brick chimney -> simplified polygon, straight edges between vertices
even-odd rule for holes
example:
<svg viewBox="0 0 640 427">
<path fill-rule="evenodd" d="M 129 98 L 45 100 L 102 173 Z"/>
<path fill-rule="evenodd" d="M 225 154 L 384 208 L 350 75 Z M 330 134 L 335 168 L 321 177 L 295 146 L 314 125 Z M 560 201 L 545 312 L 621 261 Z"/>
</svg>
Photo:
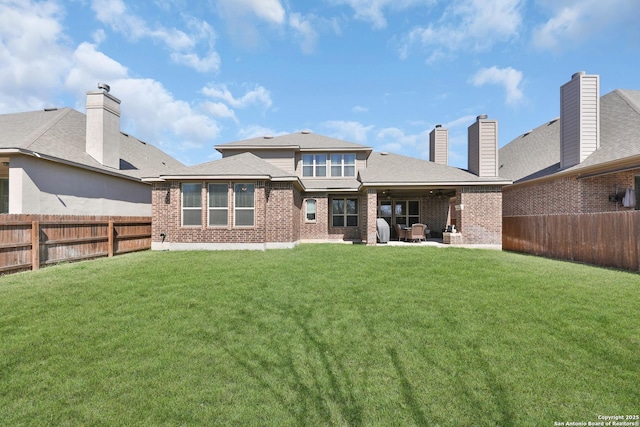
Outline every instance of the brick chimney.
<svg viewBox="0 0 640 427">
<path fill-rule="evenodd" d="M 580 163 L 600 147 L 600 99 L 599 94 L 600 88 L 598 75 L 588 75 L 583 71 L 573 74 L 570 81 L 560 87 L 560 124 L 561 168 L 567 168 Z"/>
<path fill-rule="evenodd" d="M 119 151 L 120 137 L 120 100 L 109 94 L 109 86 L 100 82 L 98 85 L 98 91 L 87 91 L 86 114 L 86 152 L 103 165 L 115 169 L 119 169 L 120 163 L 120 155 Z"/>
<path fill-rule="evenodd" d="M 439 124 L 429 133 L 430 143 L 429 157 L 430 161 L 441 164 L 448 165 L 448 129 L 441 128 L 443 126 Z"/>
<path fill-rule="evenodd" d="M 473 173 L 481 177 L 494 177 L 498 176 L 498 124 L 497 120 L 488 119 L 486 115 L 481 115 L 476 117 L 476 122 L 468 128 L 468 170 Z"/>
</svg>

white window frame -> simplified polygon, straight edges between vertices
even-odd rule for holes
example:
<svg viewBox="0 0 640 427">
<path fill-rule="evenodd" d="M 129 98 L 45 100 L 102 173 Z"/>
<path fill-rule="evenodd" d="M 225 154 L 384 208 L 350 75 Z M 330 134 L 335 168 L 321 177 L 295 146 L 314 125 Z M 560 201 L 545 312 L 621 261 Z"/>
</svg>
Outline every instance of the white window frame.
<svg viewBox="0 0 640 427">
<path fill-rule="evenodd" d="M 181 188 L 181 223 L 182 227 L 202 227 L 202 194 L 203 184 L 200 182 L 197 183 L 192 182 L 188 183 L 182 183 Z M 185 206 L 185 186 L 199 186 L 200 192 L 200 206 Z M 185 211 L 200 211 L 200 220 L 199 224 L 185 224 Z"/>
<path fill-rule="evenodd" d="M 330 177 L 356 177 L 356 157 L 355 153 L 332 153 L 330 156 Z M 345 168 L 353 168 L 353 174 L 345 175 Z M 353 156 L 353 162 L 347 163 L 345 158 L 348 156 Z M 337 168 L 339 167 L 340 173 L 338 174 L 334 174 L 334 167 Z M 334 161 L 334 157 L 339 159 L 339 161 Z"/>
<path fill-rule="evenodd" d="M 305 199 L 305 222 L 310 223 L 316 223 L 317 219 L 317 208 L 318 204 L 316 199 Z M 314 215 L 313 219 L 309 219 L 309 203 L 313 201 L 314 210 L 313 215 Z"/>
<path fill-rule="evenodd" d="M 239 228 L 250 228 L 255 227 L 256 218 L 255 213 L 255 193 L 256 187 L 255 183 L 243 182 L 236 182 L 233 186 L 233 198 L 234 220 L 234 227 Z M 249 186 L 253 187 L 253 205 L 250 207 L 238 207 L 238 201 L 237 197 L 238 193 L 242 192 L 241 187 L 242 189 L 244 185 L 247 189 Z M 253 219 L 252 224 L 244 224 L 238 225 L 237 222 L 238 214 L 237 216 L 238 211 L 253 211 Z"/>
<path fill-rule="evenodd" d="M 302 177 L 327 177 L 328 154 L 302 154 Z M 312 175 L 305 175 L 305 168 L 311 168 Z M 305 163 L 305 157 L 311 157 L 311 163 Z M 320 168 L 324 168 L 324 174 L 318 174 Z M 318 157 L 324 157 L 324 162 L 322 162 Z"/>
<path fill-rule="evenodd" d="M 229 206 L 230 208 L 229 197 L 230 192 L 229 189 L 229 182 L 220 183 L 222 182 L 211 182 L 207 184 L 208 210 L 208 217 L 207 221 L 208 227 L 215 228 L 221 228 L 228 227 L 229 223 Z M 211 206 L 211 186 L 225 186 L 227 191 L 226 192 L 226 206 Z M 211 224 L 212 211 L 226 211 L 226 222 L 223 224 Z"/>
</svg>

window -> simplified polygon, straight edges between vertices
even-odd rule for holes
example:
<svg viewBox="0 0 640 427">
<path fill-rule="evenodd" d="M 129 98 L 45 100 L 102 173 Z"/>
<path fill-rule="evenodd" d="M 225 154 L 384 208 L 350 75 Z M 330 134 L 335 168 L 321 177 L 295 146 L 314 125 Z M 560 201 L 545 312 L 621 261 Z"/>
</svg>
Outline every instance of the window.
<svg viewBox="0 0 640 427">
<path fill-rule="evenodd" d="M 332 200 L 332 227 L 353 227 L 358 226 L 358 199 L 343 198 Z"/>
<path fill-rule="evenodd" d="M 355 176 L 355 154 L 331 154 L 331 177 L 350 176 Z"/>
<path fill-rule="evenodd" d="M 306 219 L 307 222 L 315 222 L 316 220 L 316 206 L 317 204 L 315 199 L 307 199 L 305 203 Z"/>
<path fill-rule="evenodd" d="M 255 189 L 255 185 L 246 183 L 236 183 L 234 186 L 235 202 L 234 221 L 236 226 L 254 226 L 254 213 L 255 203 L 254 199 Z"/>
<path fill-rule="evenodd" d="M 202 222 L 202 184 L 198 183 L 184 183 L 182 186 L 182 226 L 201 226 Z"/>
<path fill-rule="evenodd" d="M 412 224 L 420 222 L 419 211 L 419 201 L 395 201 L 395 218 L 396 224 L 411 226 Z"/>
<path fill-rule="evenodd" d="M 303 162 L 303 176 L 308 177 L 322 177 L 326 176 L 326 172 L 327 154 L 306 154 L 302 156 Z"/>
<path fill-rule="evenodd" d="M 228 195 L 229 185 L 225 183 L 223 184 L 209 184 L 208 187 L 209 222 L 209 226 L 224 226 L 228 225 Z"/>
<path fill-rule="evenodd" d="M 385 219 L 385 220 L 390 226 L 392 223 L 392 202 L 389 200 L 379 201 L 378 212 L 378 217 Z"/>
</svg>

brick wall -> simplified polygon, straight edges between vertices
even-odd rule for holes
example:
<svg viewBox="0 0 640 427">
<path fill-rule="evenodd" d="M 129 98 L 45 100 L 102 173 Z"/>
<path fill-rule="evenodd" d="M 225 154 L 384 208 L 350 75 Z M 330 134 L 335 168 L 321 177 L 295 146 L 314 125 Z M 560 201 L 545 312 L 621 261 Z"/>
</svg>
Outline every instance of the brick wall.
<svg viewBox="0 0 640 427">
<path fill-rule="evenodd" d="M 634 182 L 635 176 L 640 175 L 640 169 L 633 170 L 587 178 L 566 177 L 540 183 L 525 184 L 513 187 L 505 187 L 503 191 L 503 216 L 520 216 L 554 214 L 587 213 L 610 212 L 629 210 L 634 208 L 624 208 L 620 202 L 609 202 L 609 196 L 617 192 L 623 195 L 627 187 L 634 188 Z"/>
<path fill-rule="evenodd" d="M 268 183 L 266 187 L 266 193 L 267 195 L 264 214 L 266 218 L 266 242 L 293 242 L 299 240 L 299 205 L 296 204 L 296 197 L 294 193 L 300 193 L 294 187 L 292 183 Z"/>
<path fill-rule="evenodd" d="M 501 244 L 502 240 L 502 193 L 500 187 L 486 186 L 488 187 L 463 187 L 458 193 L 457 197 L 462 208 L 456 211 L 457 219 L 457 227 L 462 234 L 463 243 L 468 244 Z"/>
</svg>

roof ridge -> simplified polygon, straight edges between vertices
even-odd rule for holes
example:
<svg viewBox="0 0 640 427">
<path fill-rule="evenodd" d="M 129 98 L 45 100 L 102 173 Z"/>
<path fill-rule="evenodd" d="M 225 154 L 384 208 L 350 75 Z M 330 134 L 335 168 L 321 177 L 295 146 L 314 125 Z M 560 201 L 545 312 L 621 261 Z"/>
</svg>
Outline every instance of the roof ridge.
<svg viewBox="0 0 640 427">
<path fill-rule="evenodd" d="M 48 125 L 43 125 L 43 127 L 39 129 L 36 129 L 26 138 L 28 142 L 26 143 L 25 148 L 29 148 L 33 144 L 48 131 L 61 121 L 72 109 L 68 107 L 60 109 L 64 112 L 60 114 L 57 119 L 52 119 L 51 123 L 47 126 Z M 45 109 L 45 113 L 47 112 Z M 43 129 L 40 131 L 38 130 Z"/>
<path fill-rule="evenodd" d="M 618 94 L 625 102 L 630 107 L 639 115 L 640 115 L 640 106 L 638 105 L 626 94 L 624 90 L 620 89 L 615 89 L 615 91 L 614 92 Z"/>
</svg>

